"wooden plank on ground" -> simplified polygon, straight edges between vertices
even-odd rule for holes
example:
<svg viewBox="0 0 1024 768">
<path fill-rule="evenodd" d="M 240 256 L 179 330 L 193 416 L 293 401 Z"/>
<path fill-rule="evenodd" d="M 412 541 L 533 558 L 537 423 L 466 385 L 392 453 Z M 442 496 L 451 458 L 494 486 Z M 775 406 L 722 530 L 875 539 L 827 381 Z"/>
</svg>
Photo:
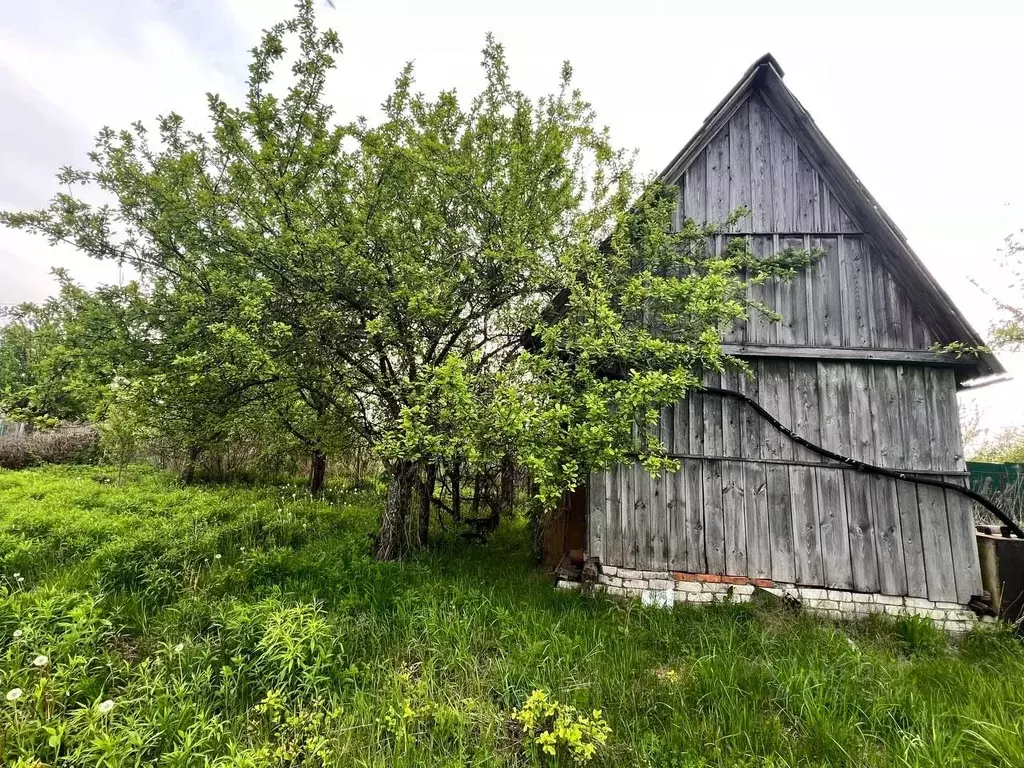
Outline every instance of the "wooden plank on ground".
<svg viewBox="0 0 1024 768">
<path fill-rule="evenodd" d="M 747 557 L 747 535 L 746 528 L 744 463 L 725 461 L 722 465 L 723 489 L 723 512 L 725 531 L 725 572 L 731 575 L 745 576 L 748 572 Z"/>
<path fill-rule="evenodd" d="M 685 522 L 687 571 L 695 573 L 706 573 L 707 561 L 704 534 L 704 511 L 702 470 L 703 459 L 685 459 L 682 466 L 684 477 L 687 510 Z"/>
<path fill-rule="evenodd" d="M 916 483 L 908 481 L 896 481 L 897 496 L 899 509 L 907 584 L 907 594 L 914 597 L 927 598 L 928 594 L 924 550 L 921 535 L 921 526 Z"/>
<path fill-rule="evenodd" d="M 771 549 L 772 578 L 777 581 L 791 583 L 795 581 L 794 542 L 792 526 L 792 507 L 788 466 L 780 464 L 769 464 L 766 468 L 769 534 Z"/>
<path fill-rule="evenodd" d="M 877 592 L 879 588 L 879 579 L 877 559 L 875 547 L 872 499 L 868 475 L 847 470 L 845 478 L 850 544 L 854 589 L 863 592 Z"/>
<path fill-rule="evenodd" d="M 795 578 L 797 584 L 814 585 L 823 585 L 824 581 L 818 515 L 814 468 L 805 466 L 789 466 L 794 543 Z"/>
<path fill-rule="evenodd" d="M 723 484 L 722 461 L 710 459 L 702 462 L 703 470 L 705 541 L 708 573 L 717 574 L 725 574 L 725 534 L 723 504 Z"/>
<path fill-rule="evenodd" d="M 874 532 L 879 578 L 879 592 L 890 595 L 906 595 L 908 590 L 901 524 L 895 480 L 879 476 L 870 476 L 874 514 Z"/>
<path fill-rule="evenodd" d="M 920 484 L 917 487 L 928 596 L 932 601 L 957 601 L 957 595 L 948 518 L 946 511 L 944 492 L 941 488 Z"/>
<path fill-rule="evenodd" d="M 851 559 L 848 522 L 844 482 L 845 470 L 819 467 L 815 471 L 818 502 L 818 519 L 820 530 L 824 583 L 826 587 L 838 589 L 851 589 L 853 585 L 853 569 Z"/>
<path fill-rule="evenodd" d="M 744 480 L 744 506 L 746 518 L 747 550 L 747 575 L 753 578 L 772 578 L 771 545 L 768 506 L 767 479 L 765 465 L 751 462 L 743 462 Z"/>
</svg>

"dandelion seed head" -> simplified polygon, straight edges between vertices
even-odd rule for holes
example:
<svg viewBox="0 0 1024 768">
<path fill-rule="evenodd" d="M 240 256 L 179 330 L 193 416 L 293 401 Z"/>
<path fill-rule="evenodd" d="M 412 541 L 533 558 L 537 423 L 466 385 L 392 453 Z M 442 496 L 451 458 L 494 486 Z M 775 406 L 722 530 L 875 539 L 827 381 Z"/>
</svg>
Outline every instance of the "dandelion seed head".
<svg viewBox="0 0 1024 768">
<path fill-rule="evenodd" d="M 23 630 L 22 629 L 18 629 L 13 632 L 13 639 L 17 639 L 21 638 L 24 634 Z"/>
<path fill-rule="evenodd" d="M 16 687 L 8 691 L 6 695 L 6 700 L 10 702 L 14 702 L 21 698 L 23 693 L 22 689 Z"/>
<path fill-rule="evenodd" d="M 49 663 L 49 659 L 46 655 L 40 654 L 35 657 L 32 662 L 32 665 L 38 668 L 46 667 Z"/>
<path fill-rule="evenodd" d="M 184 643 L 178 643 L 178 644 L 174 646 L 173 652 L 177 654 L 182 652 L 184 648 Z"/>
<path fill-rule="evenodd" d="M 107 714 L 115 707 L 115 702 L 111 699 L 107 699 L 98 705 L 98 711 L 102 714 Z"/>
</svg>

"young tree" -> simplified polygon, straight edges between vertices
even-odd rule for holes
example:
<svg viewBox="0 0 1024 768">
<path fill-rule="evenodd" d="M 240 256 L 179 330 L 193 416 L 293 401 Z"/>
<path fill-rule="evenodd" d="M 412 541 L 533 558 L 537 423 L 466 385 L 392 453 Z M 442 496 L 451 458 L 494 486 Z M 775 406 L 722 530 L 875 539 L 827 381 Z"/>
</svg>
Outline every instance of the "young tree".
<svg viewBox="0 0 1024 768">
<path fill-rule="evenodd" d="M 376 446 L 389 465 L 390 482 L 375 553 L 383 559 L 399 557 L 408 549 L 407 516 L 419 470 L 447 460 L 494 461 L 513 453 L 535 473 L 543 499 L 552 499 L 590 471 L 637 451 L 652 468 L 665 459 L 656 439 L 634 440 L 634 429 L 696 384 L 698 369 L 725 365 L 717 331 L 746 312 L 746 284 L 787 274 L 806 257 L 791 253 L 757 262 L 738 238 L 718 254 L 706 246 L 720 231 L 688 224 L 672 234 L 675 193 L 637 183 L 628 153 L 614 147 L 572 81 L 567 64 L 555 93 L 535 100 L 512 88 L 502 47 L 489 38 L 483 52 L 484 88 L 468 103 L 449 90 L 432 99 L 414 91 L 412 66 L 401 72 L 379 123 L 335 124 L 323 87 L 342 47 L 335 32 L 316 30 L 311 0 L 299 0 L 296 18 L 270 29 L 253 51 L 246 101 L 236 107 L 210 94 L 211 132 L 190 132 L 177 114 L 160 118 L 157 149 L 144 126 L 100 132 L 90 170 L 63 170 L 62 184 L 95 186 L 113 197 L 112 206 L 91 206 L 69 193 L 58 194 L 46 211 L 0 214 L 0 221 L 135 267 L 153 306 L 163 356 L 150 379 L 165 387 L 191 386 L 215 423 L 225 417 L 210 404 L 242 396 L 262 397 L 319 457 L 333 436 L 350 432 Z M 281 90 L 275 78 L 290 37 L 299 41 L 290 83 Z M 150 399 L 171 399 L 154 389 Z"/>
<path fill-rule="evenodd" d="M 993 297 L 996 305 L 1003 317 L 995 323 L 991 332 L 991 342 L 994 347 L 1018 351 L 1024 346 L 1024 297 L 1015 300 Z M 1000 251 L 998 265 L 1007 276 L 1006 288 L 1010 291 L 1019 294 L 1024 290 L 1024 246 L 1019 239 L 1024 233 L 1024 229 L 1005 238 L 1005 247 Z"/>
</svg>

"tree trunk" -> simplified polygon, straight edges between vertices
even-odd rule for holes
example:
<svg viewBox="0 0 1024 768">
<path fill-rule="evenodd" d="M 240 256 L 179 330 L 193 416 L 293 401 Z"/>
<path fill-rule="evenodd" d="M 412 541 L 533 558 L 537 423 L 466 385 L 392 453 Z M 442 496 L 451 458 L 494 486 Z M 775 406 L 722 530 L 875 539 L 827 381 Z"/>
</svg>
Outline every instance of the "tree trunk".
<svg viewBox="0 0 1024 768">
<path fill-rule="evenodd" d="M 309 491 L 311 495 L 316 496 L 322 495 L 324 489 L 327 466 L 327 457 L 325 453 L 316 449 L 312 454 L 311 461 L 309 485 Z"/>
<path fill-rule="evenodd" d="M 201 451 L 196 445 L 189 448 L 186 460 L 181 472 L 181 482 L 185 485 L 190 485 L 194 482 L 196 467 Z"/>
<path fill-rule="evenodd" d="M 362 446 L 358 444 L 356 449 L 355 472 L 355 490 L 361 490 L 362 486 L 363 463 L 362 454 Z"/>
<path fill-rule="evenodd" d="M 436 465 L 432 463 L 425 465 L 421 488 L 418 525 L 418 533 L 419 545 L 423 547 L 427 546 L 429 539 L 429 528 L 432 498 L 436 479 Z"/>
<path fill-rule="evenodd" d="M 479 471 L 474 475 L 474 486 L 472 502 L 472 511 L 471 515 L 473 519 L 479 519 L 479 512 L 481 492 L 481 477 Z"/>
<path fill-rule="evenodd" d="M 514 503 L 514 499 L 515 491 L 514 487 L 515 467 L 511 455 L 507 455 L 502 459 L 500 470 L 501 475 L 500 482 L 500 498 L 499 503 L 495 505 L 493 515 L 497 524 L 499 516 L 503 513 L 507 516 L 511 515 Z"/>
<path fill-rule="evenodd" d="M 390 476 L 385 506 L 381 521 L 380 529 L 375 542 L 374 555 L 377 560 L 398 560 L 406 554 L 407 546 L 406 521 L 416 474 L 416 464 L 407 460 L 397 460 L 390 467 Z"/>
<path fill-rule="evenodd" d="M 461 521 L 461 489 L 460 466 L 459 460 L 454 460 L 451 472 L 452 496 L 452 516 L 457 521 Z"/>
</svg>

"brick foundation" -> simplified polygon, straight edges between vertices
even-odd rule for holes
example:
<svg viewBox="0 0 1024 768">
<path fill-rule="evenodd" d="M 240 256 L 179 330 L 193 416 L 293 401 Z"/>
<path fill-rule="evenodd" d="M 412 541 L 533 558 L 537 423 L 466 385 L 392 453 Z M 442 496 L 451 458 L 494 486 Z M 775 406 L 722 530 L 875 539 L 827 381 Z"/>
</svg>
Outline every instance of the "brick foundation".
<svg viewBox="0 0 1024 768">
<path fill-rule="evenodd" d="M 787 596 L 797 599 L 804 610 L 831 618 L 844 619 L 859 618 L 874 612 L 896 616 L 917 615 L 930 619 L 938 626 L 950 632 L 962 633 L 974 626 L 978 619 L 973 612 L 958 603 L 936 602 L 925 599 L 800 586 L 763 579 L 677 572 L 649 571 L 603 566 L 596 589 L 611 596 L 640 598 L 647 605 L 670 606 L 677 603 L 748 602 L 757 586 L 776 596 Z M 560 581 L 558 587 L 568 589 L 579 589 L 579 583 Z"/>
</svg>

